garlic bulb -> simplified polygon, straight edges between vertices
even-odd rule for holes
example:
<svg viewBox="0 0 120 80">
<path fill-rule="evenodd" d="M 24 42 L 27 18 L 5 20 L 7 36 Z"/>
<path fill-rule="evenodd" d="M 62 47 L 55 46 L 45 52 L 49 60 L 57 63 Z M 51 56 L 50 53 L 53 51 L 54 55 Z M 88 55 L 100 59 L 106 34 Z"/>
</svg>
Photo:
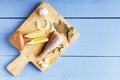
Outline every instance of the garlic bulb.
<svg viewBox="0 0 120 80">
<path fill-rule="evenodd" d="M 39 15 L 43 16 L 44 17 L 48 15 L 48 10 L 45 8 L 41 8 L 39 11 Z"/>
</svg>

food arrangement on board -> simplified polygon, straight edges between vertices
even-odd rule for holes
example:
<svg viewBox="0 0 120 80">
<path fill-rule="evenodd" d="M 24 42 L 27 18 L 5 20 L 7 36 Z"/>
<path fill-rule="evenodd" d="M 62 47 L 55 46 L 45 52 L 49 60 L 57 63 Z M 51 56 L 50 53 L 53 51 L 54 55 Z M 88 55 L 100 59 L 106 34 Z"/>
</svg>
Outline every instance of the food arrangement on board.
<svg viewBox="0 0 120 80">
<path fill-rule="evenodd" d="M 61 16 L 46 2 L 42 2 L 41 4 L 29 17 L 16 31 L 10 38 L 9 41 L 10 39 L 11 44 L 15 46 L 20 52 L 21 53 L 19 57 L 17 58 L 7 66 L 8 71 L 14 75 L 14 76 L 18 76 L 25 66 L 30 62 L 32 62 L 37 68 L 43 72 L 47 70 L 64 52 L 78 37 L 79 36 L 79 32 L 76 31 L 74 27 L 73 27 Z"/>
</svg>

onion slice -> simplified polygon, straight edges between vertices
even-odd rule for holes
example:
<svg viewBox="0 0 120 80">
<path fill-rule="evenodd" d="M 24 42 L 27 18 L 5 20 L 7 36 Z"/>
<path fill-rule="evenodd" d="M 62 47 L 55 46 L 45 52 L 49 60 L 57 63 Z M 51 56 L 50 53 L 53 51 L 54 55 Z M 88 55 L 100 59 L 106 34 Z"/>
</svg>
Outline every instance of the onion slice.
<svg viewBox="0 0 120 80">
<path fill-rule="evenodd" d="M 44 18 L 41 20 L 44 20 L 46 24 L 45 25 L 45 26 L 40 25 L 40 21 L 37 21 L 36 25 L 37 23 L 37 28 L 40 30 L 42 30 L 46 32 L 48 32 L 52 29 L 53 25 L 52 26 L 52 21 L 47 19 L 48 18 Z M 50 27 L 50 28 L 49 29 L 49 27 Z"/>
<path fill-rule="evenodd" d="M 45 18 L 41 19 L 45 21 L 45 26 L 40 25 L 40 21 L 37 21 L 37 28 L 41 30 L 47 30 L 48 26 L 49 28 L 49 23 L 47 19 Z"/>
</svg>

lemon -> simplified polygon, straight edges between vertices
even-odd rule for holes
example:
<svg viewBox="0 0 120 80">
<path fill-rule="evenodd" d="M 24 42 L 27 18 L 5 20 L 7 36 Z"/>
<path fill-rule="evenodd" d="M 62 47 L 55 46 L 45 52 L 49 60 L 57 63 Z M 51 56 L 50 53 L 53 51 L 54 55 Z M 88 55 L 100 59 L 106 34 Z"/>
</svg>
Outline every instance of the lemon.
<svg viewBox="0 0 120 80">
<path fill-rule="evenodd" d="M 50 39 L 47 38 L 38 38 L 34 39 L 27 43 L 28 44 L 36 44 L 46 42 Z"/>
<path fill-rule="evenodd" d="M 45 33 L 45 31 L 38 30 L 27 34 L 26 36 L 25 34 L 25 37 L 30 38 L 35 38 L 43 36 Z"/>
</svg>

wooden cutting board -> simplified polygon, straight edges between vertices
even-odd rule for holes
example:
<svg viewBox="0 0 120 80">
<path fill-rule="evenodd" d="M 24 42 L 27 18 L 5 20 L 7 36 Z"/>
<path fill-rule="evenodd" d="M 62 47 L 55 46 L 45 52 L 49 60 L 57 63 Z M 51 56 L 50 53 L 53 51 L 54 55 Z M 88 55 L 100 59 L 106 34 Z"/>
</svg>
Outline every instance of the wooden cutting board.
<svg viewBox="0 0 120 80">
<path fill-rule="evenodd" d="M 58 32 L 60 36 L 64 39 L 62 43 L 61 42 L 62 46 L 60 45 L 56 48 L 62 47 L 62 50 L 61 51 L 55 50 L 51 52 L 46 55 L 42 56 L 39 56 L 41 52 L 46 45 L 47 43 L 34 44 L 30 45 L 24 45 L 26 46 L 22 49 L 24 50 L 19 50 L 21 54 L 20 55 L 19 57 L 18 57 L 12 62 L 7 66 L 8 71 L 15 76 L 18 76 L 25 66 L 30 62 L 32 62 L 37 68 L 43 72 L 45 71 L 58 59 L 71 44 L 78 38 L 79 34 L 63 17 L 58 14 L 60 13 L 58 13 L 46 2 L 42 2 L 38 7 L 29 17 L 16 31 L 10 38 L 9 40 L 13 46 L 14 45 L 16 48 L 13 37 L 17 31 L 19 31 L 23 33 L 23 35 L 25 35 L 31 32 L 38 30 L 36 27 L 36 21 L 37 21 L 42 18 L 43 18 L 43 17 L 39 15 L 39 9 L 44 8 L 45 8 L 49 11 L 48 12 L 47 18 L 51 20 L 52 24 L 56 23 L 60 23 L 58 22 L 61 21 L 66 24 L 68 28 L 72 27 L 74 30 L 72 35 L 72 39 L 71 37 L 69 41 L 67 37 L 63 34 L 59 32 Z M 39 63 L 39 61 L 44 61 L 45 59 L 49 59 L 48 63 L 47 61 L 48 66 L 43 68 Z M 50 38 L 50 37 L 52 33 L 52 30 L 50 33 L 45 35 L 45 36 Z M 55 29 L 52 29 L 57 31 L 55 27 L 53 27 Z"/>
</svg>

